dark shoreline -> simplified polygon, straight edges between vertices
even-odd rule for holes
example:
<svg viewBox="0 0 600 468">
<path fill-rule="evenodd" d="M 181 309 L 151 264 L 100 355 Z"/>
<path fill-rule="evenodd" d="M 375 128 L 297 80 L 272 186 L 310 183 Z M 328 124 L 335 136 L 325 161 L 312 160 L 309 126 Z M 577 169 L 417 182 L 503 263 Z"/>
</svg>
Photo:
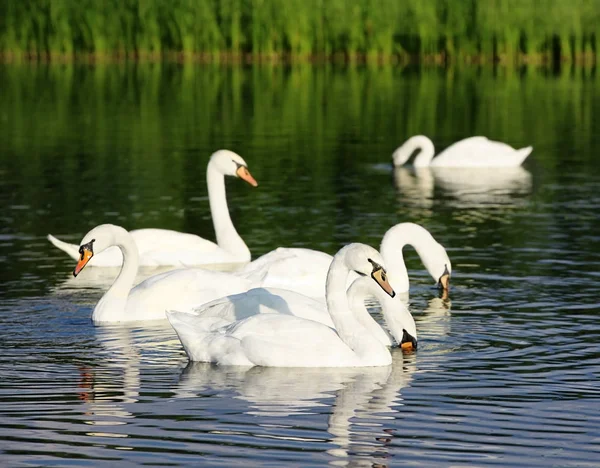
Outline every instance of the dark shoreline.
<svg viewBox="0 0 600 468">
<path fill-rule="evenodd" d="M 0 64 L 19 63 L 53 63 L 60 64 L 79 63 L 83 64 L 142 63 L 157 63 L 161 62 L 176 63 L 221 64 L 241 65 L 278 64 L 290 65 L 299 64 L 326 65 L 415 65 L 454 66 L 488 65 L 515 66 L 531 65 L 548 67 L 560 65 L 595 66 L 597 61 L 595 53 L 576 54 L 572 60 L 568 55 L 558 58 L 545 54 L 519 54 L 510 58 L 502 54 L 492 57 L 483 54 L 475 55 L 451 56 L 443 53 L 424 55 L 395 55 L 387 56 L 361 53 L 355 54 L 340 53 L 332 54 L 295 55 L 287 53 L 279 53 L 265 54 L 220 52 L 216 53 L 191 53 L 175 52 L 153 53 L 148 52 L 84 53 L 65 54 L 61 53 L 44 53 L 32 52 L 22 53 L 0 52 Z"/>
</svg>

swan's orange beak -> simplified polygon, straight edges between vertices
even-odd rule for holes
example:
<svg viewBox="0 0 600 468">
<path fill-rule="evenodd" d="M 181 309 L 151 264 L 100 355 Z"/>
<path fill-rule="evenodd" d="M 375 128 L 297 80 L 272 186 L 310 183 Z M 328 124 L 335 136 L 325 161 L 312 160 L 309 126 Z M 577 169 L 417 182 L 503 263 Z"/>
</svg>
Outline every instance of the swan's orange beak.
<svg viewBox="0 0 600 468">
<path fill-rule="evenodd" d="M 239 166 L 239 167 L 236 172 L 237 176 L 245 181 L 254 187 L 257 187 L 258 183 L 250 173 L 247 167 L 245 166 Z"/>
<path fill-rule="evenodd" d="M 380 266 L 373 262 L 374 266 L 374 269 L 371 276 L 387 294 L 393 298 L 395 296 L 395 292 L 389 282 L 384 268 Z"/>
<path fill-rule="evenodd" d="M 405 330 L 403 330 L 403 336 L 401 340 L 400 347 L 402 349 L 403 353 L 409 353 L 414 352 L 417 348 L 417 340 Z"/>
<path fill-rule="evenodd" d="M 440 288 L 445 292 L 448 292 L 450 287 L 450 275 L 446 269 L 444 273 L 439 279 L 438 283 Z"/>
<path fill-rule="evenodd" d="M 76 277 L 87 264 L 89 261 L 93 256 L 93 251 L 90 250 L 82 246 L 80 249 L 80 253 L 81 255 L 79 260 L 73 272 L 73 276 Z"/>
</svg>

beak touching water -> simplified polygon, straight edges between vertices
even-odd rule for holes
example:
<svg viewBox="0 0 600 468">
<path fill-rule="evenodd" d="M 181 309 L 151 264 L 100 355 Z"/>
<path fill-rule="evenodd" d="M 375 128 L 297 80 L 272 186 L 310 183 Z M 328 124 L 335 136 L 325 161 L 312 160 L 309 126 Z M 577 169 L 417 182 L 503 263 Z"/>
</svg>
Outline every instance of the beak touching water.
<svg viewBox="0 0 600 468">
<path fill-rule="evenodd" d="M 442 290 L 446 292 L 449 291 L 450 285 L 450 274 L 447 267 L 446 265 L 443 273 L 440 277 L 438 281 L 438 285 Z"/>
<path fill-rule="evenodd" d="M 403 352 L 411 352 L 416 350 L 417 348 L 417 340 L 405 330 L 403 330 L 403 334 L 400 346 Z"/>
<path fill-rule="evenodd" d="M 73 272 L 73 276 L 76 277 L 83 269 L 91 259 L 94 255 L 93 250 L 93 245 L 94 239 L 90 243 L 80 246 L 79 251 L 80 257 L 76 266 Z"/>
<path fill-rule="evenodd" d="M 247 167 L 245 166 L 240 165 L 236 171 L 237 176 L 242 179 L 254 187 L 257 187 L 258 183 L 250 173 Z"/>
</svg>

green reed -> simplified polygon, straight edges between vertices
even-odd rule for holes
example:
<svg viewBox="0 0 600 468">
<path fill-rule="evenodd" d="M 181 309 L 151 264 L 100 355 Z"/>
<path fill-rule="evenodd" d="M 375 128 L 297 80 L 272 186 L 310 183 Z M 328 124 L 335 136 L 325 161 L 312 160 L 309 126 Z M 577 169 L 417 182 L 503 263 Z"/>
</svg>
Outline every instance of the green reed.
<svg viewBox="0 0 600 468">
<path fill-rule="evenodd" d="M 243 0 L 3 0 L 0 4 L 0 53 L 7 58 L 72 58 L 78 56 L 101 58 L 176 57 L 180 59 L 195 57 L 213 61 L 223 59 L 260 58 L 325 59 L 383 61 L 418 58 L 444 62 L 448 60 L 469 61 L 501 60 L 507 63 L 560 60 L 574 61 L 596 59 L 600 37 L 600 0 Z"/>
</svg>

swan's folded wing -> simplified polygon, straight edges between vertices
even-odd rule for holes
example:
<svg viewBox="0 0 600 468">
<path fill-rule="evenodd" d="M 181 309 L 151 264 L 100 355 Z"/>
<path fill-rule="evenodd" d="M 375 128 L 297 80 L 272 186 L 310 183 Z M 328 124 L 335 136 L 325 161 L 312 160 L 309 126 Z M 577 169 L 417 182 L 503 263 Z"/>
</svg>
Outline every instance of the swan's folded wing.
<svg viewBox="0 0 600 468">
<path fill-rule="evenodd" d="M 249 273 L 263 270 L 266 266 L 270 275 L 282 276 L 297 275 L 306 275 L 315 276 L 315 270 L 328 269 L 331 263 L 333 256 L 316 250 L 300 248 L 283 248 L 281 247 L 264 255 L 242 268 L 239 272 Z"/>
<path fill-rule="evenodd" d="M 192 312 L 204 317 L 219 317 L 229 323 L 247 318 L 254 315 L 265 314 L 282 314 L 291 315 L 317 321 L 333 328 L 333 323 L 324 302 L 292 291 L 275 288 L 253 288 L 248 291 L 219 298 L 204 304 L 200 307 L 194 308 Z"/>
<path fill-rule="evenodd" d="M 129 231 L 134 239 L 141 255 L 150 252 L 157 250 L 195 250 L 209 252 L 219 247 L 214 242 L 207 240 L 193 234 L 179 232 L 171 230 L 150 228 Z"/>
<path fill-rule="evenodd" d="M 167 316 L 178 335 L 191 361 L 212 362 L 223 365 L 255 365 L 285 367 L 332 367 L 352 365 L 355 359 L 353 351 L 342 341 L 334 330 L 322 324 L 292 316 L 272 314 L 256 315 L 223 327 L 218 327 L 221 319 L 214 317 L 203 317 L 183 312 L 168 312 Z"/>
<path fill-rule="evenodd" d="M 288 315 L 265 314 L 251 317 L 243 321 L 232 324 L 227 330 L 227 334 L 240 340 L 242 349 L 247 359 L 255 365 L 285 367 L 332 367 L 352 365 L 355 360 L 354 352 L 341 340 L 335 330 L 320 323 L 310 320 Z"/>
<path fill-rule="evenodd" d="M 131 232 L 139 251 L 142 265 L 177 265 L 186 266 L 216 264 L 230 261 L 235 264 L 236 259 L 213 242 L 193 234 L 161 229 L 140 229 Z"/>
<path fill-rule="evenodd" d="M 254 278 L 262 277 L 261 286 L 292 290 L 308 296 L 321 298 L 325 296 L 325 284 L 327 272 L 333 257 L 321 251 L 301 248 L 278 248 L 254 261 L 240 270 L 240 274 L 250 275 Z"/>
<path fill-rule="evenodd" d="M 239 339 L 226 333 L 227 327 L 219 318 L 214 317 L 202 318 L 196 315 L 184 312 L 168 311 L 166 315 L 169 321 L 175 330 L 190 360 L 200 362 L 211 362 L 224 365 L 239 365 L 250 366 L 254 365 L 245 356 Z"/>
<path fill-rule="evenodd" d="M 519 165 L 523 158 L 514 159 L 518 154 L 516 150 L 506 143 L 491 140 L 482 136 L 477 136 L 462 140 L 451 145 L 434 158 L 432 165 L 437 166 L 478 167 L 498 167 Z"/>
<path fill-rule="evenodd" d="M 249 281 L 226 272 L 206 270 L 199 268 L 172 270 L 150 277 L 131 290 L 128 300 L 129 304 L 138 304 L 131 309 L 144 313 L 146 304 L 152 304 L 152 308 L 165 314 L 166 309 L 174 309 L 187 311 L 218 298 L 244 291 L 253 286 Z"/>
<path fill-rule="evenodd" d="M 295 249 L 279 248 L 270 252 L 249 263 L 237 271 L 236 272 L 237 275 L 256 281 L 262 281 L 267 276 L 269 272 L 276 264 L 285 265 L 285 262 L 295 258 L 295 254 L 291 251 Z"/>
</svg>

